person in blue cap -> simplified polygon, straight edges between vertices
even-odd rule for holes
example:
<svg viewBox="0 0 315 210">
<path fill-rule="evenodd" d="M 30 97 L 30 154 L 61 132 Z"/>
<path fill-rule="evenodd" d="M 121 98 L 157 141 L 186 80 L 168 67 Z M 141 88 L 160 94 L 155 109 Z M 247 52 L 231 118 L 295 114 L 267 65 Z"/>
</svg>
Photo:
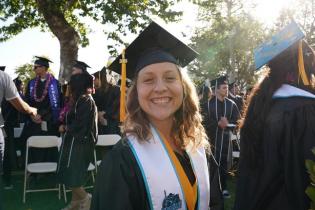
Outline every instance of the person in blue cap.
<svg viewBox="0 0 315 210">
<path fill-rule="evenodd" d="M 310 180 L 305 164 L 306 159 L 315 160 L 315 156 L 310 152 L 315 146 L 315 83 L 314 79 L 315 69 L 315 55 L 313 50 L 304 39 L 304 34 L 294 21 L 277 34 L 273 36 L 271 40 L 260 46 L 255 51 L 255 58 L 256 70 L 266 64 L 269 72 L 262 81 L 253 90 L 249 99 L 249 105 L 245 111 L 245 115 L 241 125 L 241 148 L 238 177 L 234 210 L 276 210 L 280 209 L 291 210 L 310 210 L 310 201 L 305 192 Z"/>
<path fill-rule="evenodd" d="M 133 82 L 128 91 L 126 107 L 127 113 L 123 128 L 125 137 L 115 145 L 113 149 L 105 155 L 98 173 L 91 208 L 93 210 L 101 210 L 105 209 L 118 210 L 126 209 L 149 210 L 186 209 L 190 210 L 203 209 L 208 209 L 210 189 L 206 154 L 204 149 L 208 144 L 205 132 L 202 126 L 197 94 L 193 84 L 185 73 L 180 70 L 196 57 L 198 54 L 153 21 L 126 49 L 127 69 L 127 77 L 133 78 Z M 108 68 L 119 73 L 121 55 Z"/>
</svg>

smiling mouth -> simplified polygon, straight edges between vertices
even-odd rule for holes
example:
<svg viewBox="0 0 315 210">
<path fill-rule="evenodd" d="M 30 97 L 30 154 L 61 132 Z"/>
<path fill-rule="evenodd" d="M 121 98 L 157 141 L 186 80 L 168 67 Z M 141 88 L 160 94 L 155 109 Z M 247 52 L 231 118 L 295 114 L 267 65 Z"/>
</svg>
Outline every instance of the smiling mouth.
<svg viewBox="0 0 315 210">
<path fill-rule="evenodd" d="M 160 98 L 155 98 L 150 100 L 155 104 L 165 104 L 171 101 L 171 98 L 169 97 L 164 97 Z"/>
</svg>

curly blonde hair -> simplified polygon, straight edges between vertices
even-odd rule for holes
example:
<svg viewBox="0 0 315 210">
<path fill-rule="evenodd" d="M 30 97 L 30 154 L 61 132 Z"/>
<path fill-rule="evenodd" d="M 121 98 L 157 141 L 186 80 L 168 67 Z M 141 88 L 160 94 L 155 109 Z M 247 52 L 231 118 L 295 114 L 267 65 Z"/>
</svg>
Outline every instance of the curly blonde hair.
<svg viewBox="0 0 315 210">
<path fill-rule="evenodd" d="M 180 67 L 177 67 L 179 72 L 184 93 L 183 102 L 179 109 L 175 112 L 174 117 L 174 121 L 173 126 L 171 132 L 172 137 L 175 139 L 175 143 L 179 148 L 184 149 L 188 146 L 194 151 L 199 147 L 202 146 L 208 149 L 209 145 L 205 131 L 202 125 L 202 118 L 200 113 L 200 109 L 199 102 L 196 90 L 194 85 L 190 79 L 187 73 L 180 70 Z M 137 75 L 131 87 L 130 87 L 128 92 L 126 105 L 127 113 L 126 119 L 123 125 L 123 133 L 126 134 L 127 133 L 135 135 L 139 141 L 148 141 L 152 136 L 150 128 L 150 122 L 145 112 L 141 108 L 139 104 L 138 98 L 137 87 Z"/>
</svg>

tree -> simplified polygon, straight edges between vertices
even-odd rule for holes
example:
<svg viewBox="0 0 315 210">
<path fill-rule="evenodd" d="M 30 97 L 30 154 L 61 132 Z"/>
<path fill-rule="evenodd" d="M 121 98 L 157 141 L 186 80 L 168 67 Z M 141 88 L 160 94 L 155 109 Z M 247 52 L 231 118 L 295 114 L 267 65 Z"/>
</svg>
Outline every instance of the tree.
<svg viewBox="0 0 315 210">
<path fill-rule="evenodd" d="M 290 7 L 282 10 L 275 24 L 274 23 L 273 31 L 277 31 L 281 29 L 293 20 L 295 20 L 303 29 L 305 33 L 307 42 L 313 46 L 315 43 L 315 0 L 296 0 L 294 4 Z"/>
<path fill-rule="evenodd" d="M 213 79 L 219 74 L 228 74 L 232 80 L 238 80 L 242 86 L 250 85 L 255 82 L 254 70 L 253 51 L 262 41 L 265 36 L 265 31 L 261 23 L 254 19 L 244 11 L 242 1 L 236 0 L 223 0 L 219 1 L 206 2 L 200 4 L 201 8 L 199 15 L 200 20 L 207 23 L 205 27 L 198 29 L 192 39 L 193 44 L 193 48 L 197 50 L 200 54 L 199 60 L 189 67 L 189 71 L 196 77 L 200 79 L 212 78 Z"/>
<path fill-rule="evenodd" d="M 49 30 L 58 38 L 60 45 L 60 65 L 59 78 L 62 82 L 70 76 L 70 70 L 74 60 L 77 59 L 79 45 L 85 46 L 89 44 L 87 36 L 88 30 L 87 26 L 83 23 L 82 18 L 88 17 L 103 24 L 114 24 L 113 31 L 108 31 L 108 39 L 114 40 L 122 43 L 121 35 L 126 35 L 126 30 L 130 30 L 133 34 L 145 26 L 149 19 L 149 15 L 157 15 L 167 21 L 175 21 L 182 13 L 170 10 L 170 6 L 174 5 L 175 0 L 119 0 L 109 0 L 105 1 L 99 0 L 87 0 L 83 1 L 75 0 L 0 0 L 0 20 L 5 21 L 7 24 L 0 27 L 0 41 L 4 41 L 19 33 L 25 29 L 29 28 L 38 27 L 45 31 Z M 109 51 L 114 54 L 114 46 L 109 46 Z"/>
</svg>

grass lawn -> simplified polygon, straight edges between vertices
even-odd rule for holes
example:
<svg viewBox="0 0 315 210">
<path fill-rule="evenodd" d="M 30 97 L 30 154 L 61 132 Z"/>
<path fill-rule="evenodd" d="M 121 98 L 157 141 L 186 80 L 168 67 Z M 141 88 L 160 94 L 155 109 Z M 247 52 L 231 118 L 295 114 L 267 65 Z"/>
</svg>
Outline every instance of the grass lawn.
<svg viewBox="0 0 315 210">
<path fill-rule="evenodd" d="M 225 199 L 225 207 L 224 205 L 225 209 L 226 210 L 232 210 L 234 204 L 235 198 L 235 185 L 236 179 L 237 178 L 229 176 L 231 177 L 228 177 L 227 183 L 229 192 L 231 196 L 231 198 L 227 199 Z"/>
<path fill-rule="evenodd" d="M 24 205 L 22 201 L 23 195 L 23 188 L 24 176 L 23 172 L 17 172 L 12 175 L 12 180 L 14 187 L 10 190 L 2 190 L 3 196 L 3 210 L 58 210 L 62 208 L 66 205 L 62 196 L 60 201 L 58 198 L 58 191 L 48 192 L 40 192 L 28 193 L 26 196 L 26 202 Z M 32 178 L 30 182 L 30 186 L 32 189 L 36 183 L 36 187 L 54 187 L 54 176 L 41 176 L 36 178 Z M 225 210 L 231 210 L 233 206 L 234 202 L 235 182 L 235 178 L 229 176 L 228 183 L 228 188 L 231 194 L 231 198 L 225 200 Z M 71 194 L 67 193 L 68 202 L 71 198 Z M 91 191 L 91 189 L 87 191 Z"/>
<path fill-rule="evenodd" d="M 27 193 L 26 196 L 26 201 L 25 205 L 22 201 L 23 195 L 24 176 L 23 172 L 16 172 L 12 177 L 13 189 L 7 190 L 2 190 L 3 198 L 3 210 L 58 210 L 62 208 L 66 205 L 62 196 L 60 200 L 58 198 L 58 191 L 45 192 L 41 192 Z M 54 176 L 49 175 L 47 176 L 42 176 L 35 178 L 31 178 L 30 185 L 31 189 L 33 189 L 36 183 L 36 187 L 45 187 L 54 188 Z M 71 193 L 68 191 L 67 196 L 68 202 L 71 198 Z"/>
</svg>

